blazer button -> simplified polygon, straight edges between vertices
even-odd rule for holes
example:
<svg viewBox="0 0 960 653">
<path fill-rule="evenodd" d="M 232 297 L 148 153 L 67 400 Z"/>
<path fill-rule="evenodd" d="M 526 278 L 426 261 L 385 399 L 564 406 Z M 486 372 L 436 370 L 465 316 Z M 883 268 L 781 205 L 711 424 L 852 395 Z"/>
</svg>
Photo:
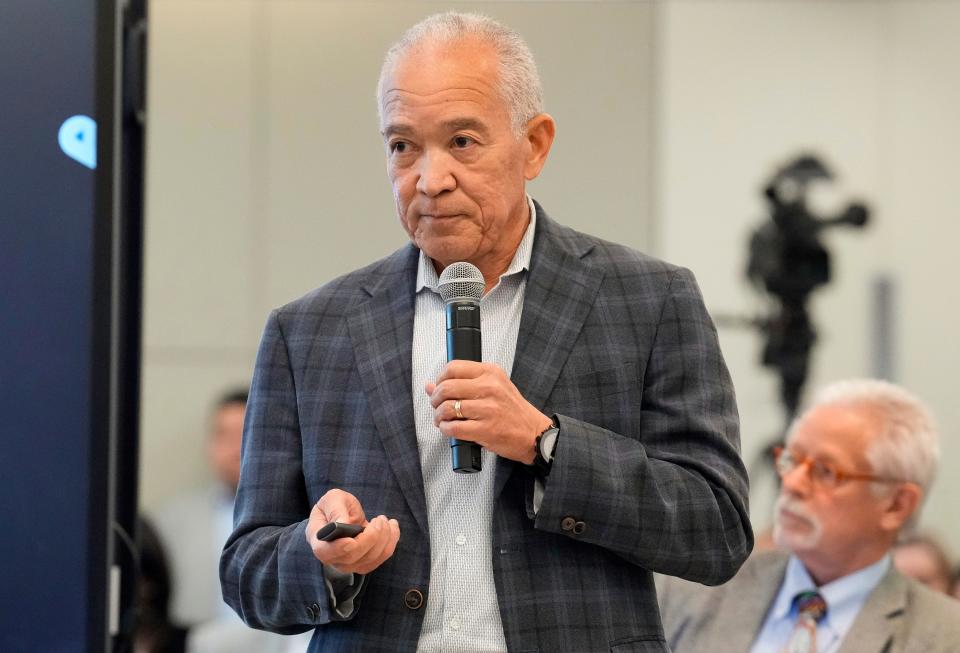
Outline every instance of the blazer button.
<svg viewBox="0 0 960 653">
<path fill-rule="evenodd" d="M 577 521 L 573 527 L 573 533 L 578 535 L 582 534 L 586 530 L 586 526 L 585 522 L 581 521 Z"/>
<path fill-rule="evenodd" d="M 567 516 L 562 519 L 561 524 L 561 529 L 568 532 L 573 530 L 577 521 L 573 517 Z"/>
<path fill-rule="evenodd" d="M 423 606 L 424 598 L 420 590 L 413 588 L 407 590 L 404 596 L 404 603 L 406 607 L 412 610 L 416 610 Z"/>
</svg>

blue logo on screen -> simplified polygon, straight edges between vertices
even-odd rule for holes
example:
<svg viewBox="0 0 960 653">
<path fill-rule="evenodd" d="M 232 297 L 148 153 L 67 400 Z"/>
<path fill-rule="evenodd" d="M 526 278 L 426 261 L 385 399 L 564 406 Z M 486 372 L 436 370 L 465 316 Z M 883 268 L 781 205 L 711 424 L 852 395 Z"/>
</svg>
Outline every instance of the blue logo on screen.
<svg viewBox="0 0 960 653">
<path fill-rule="evenodd" d="M 97 126 L 95 120 L 85 115 L 75 115 L 65 120 L 60 127 L 58 134 L 58 141 L 61 149 L 70 158 L 91 169 L 95 169 L 97 164 L 97 141 L 96 136 Z"/>
</svg>

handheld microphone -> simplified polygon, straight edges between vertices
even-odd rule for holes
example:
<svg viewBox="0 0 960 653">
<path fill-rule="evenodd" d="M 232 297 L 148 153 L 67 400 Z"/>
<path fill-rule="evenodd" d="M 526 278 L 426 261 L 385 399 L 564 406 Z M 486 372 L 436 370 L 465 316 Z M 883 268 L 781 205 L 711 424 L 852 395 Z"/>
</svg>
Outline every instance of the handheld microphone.
<svg viewBox="0 0 960 653">
<path fill-rule="evenodd" d="M 480 303 L 485 287 L 484 279 L 478 268 L 468 262 L 456 262 L 446 267 L 439 277 L 438 289 L 444 302 L 445 312 L 447 360 L 469 360 L 478 362 L 482 360 Z M 453 471 L 459 473 L 476 473 L 482 470 L 481 447 L 473 442 L 450 438 Z"/>
</svg>

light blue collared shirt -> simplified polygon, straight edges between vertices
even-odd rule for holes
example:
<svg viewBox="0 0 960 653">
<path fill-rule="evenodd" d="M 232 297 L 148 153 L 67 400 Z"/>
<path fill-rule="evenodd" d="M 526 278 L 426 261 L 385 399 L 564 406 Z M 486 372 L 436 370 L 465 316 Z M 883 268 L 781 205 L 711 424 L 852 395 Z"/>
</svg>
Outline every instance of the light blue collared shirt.
<svg viewBox="0 0 960 653">
<path fill-rule="evenodd" d="M 494 484 L 497 456 L 484 448 L 482 455 L 483 472 L 475 474 L 454 474 L 451 467 L 449 442 L 433 424 L 434 410 L 424 390 L 425 383 L 436 379 L 446 362 L 446 335 L 444 305 L 437 288 L 439 279 L 431 259 L 421 250 L 417 276 L 412 355 L 412 399 L 429 526 L 431 569 L 427 599 L 417 651 L 421 653 L 505 653 L 507 649 L 498 603 L 493 571 L 492 526 L 495 503 Z M 497 283 L 481 298 L 482 361 L 496 364 L 509 375 L 513 366 L 536 225 L 535 207 L 528 196 L 529 223 L 510 264 Z M 464 399 L 463 411 L 469 419 L 470 400 Z"/>
<path fill-rule="evenodd" d="M 418 651 L 453 653 L 498 653 L 507 651 L 492 569 L 492 518 L 495 499 L 493 489 L 497 456 L 485 449 L 482 456 L 483 472 L 476 474 L 454 474 L 451 467 L 449 442 L 433 424 L 433 408 L 424 390 L 425 382 L 435 380 L 446 363 L 446 338 L 444 306 L 438 290 L 439 279 L 431 259 L 421 251 L 418 260 L 412 354 L 412 398 L 427 508 L 431 548 L 431 574 Z M 501 275 L 497 284 L 481 298 L 482 359 L 499 365 L 508 375 L 512 369 L 536 227 L 536 208 L 528 195 L 529 222 L 508 269 Z M 363 576 L 324 568 L 330 606 L 342 620 L 351 618 L 356 608 L 353 601 L 363 586 Z"/>
<path fill-rule="evenodd" d="M 870 594 L 890 568 L 891 560 L 890 555 L 886 555 L 877 562 L 818 588 L 801 562 L 794 556 L 790 557 L 781 587 L 751 648 L 749 653 L 778 653 L 784 649 L 793 631 L 797 616 L 793 601 L 795 596 L 801 592 L 814 590 L 819 592 L 827 604 L 827 615 L 818 623 L 816 632 L 817 653 L 836 653 L 860 610 Z"/>
</svg>

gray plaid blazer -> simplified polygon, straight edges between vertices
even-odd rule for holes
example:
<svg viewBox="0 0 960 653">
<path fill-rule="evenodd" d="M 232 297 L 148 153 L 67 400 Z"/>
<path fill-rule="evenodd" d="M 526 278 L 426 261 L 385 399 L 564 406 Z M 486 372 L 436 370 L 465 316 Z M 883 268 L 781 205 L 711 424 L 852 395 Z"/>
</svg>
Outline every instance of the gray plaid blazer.
<svg viewBox="0 0 960 653">
<path fill-rule="evenodd" d="M 739 455 L 738 419 L 731 381 L 719 350 L 716 334 L 691 272 L 556 224 L 537 206 L 537 225 L 512 377 L 527 401 L 559 419 L 560 435 L 540 511 L 532 513 L 533 476 L 525 466 L 501 458 L 490 472 L 496 474 L 492 566 L 508 649 L 519 652 L 666 651 L 651 570 L 714 585 L 733 576 L 753 546 L 747 508 L 747 476 Z M 408 608 L 405 598 L 411 588 L 427 595 L 430 565 L 428 522 L 412 407 L 411 360 L 417 249 L 407 246 L 384 259 L 335 280 L 270 314 L 261 343 L 247 411 L 234 529 L 221 558 L 222 596 L 250 626 L 290 634 L 316 628 L 310 651 L 415 651 L 425 610 Z M 368 576 L 355 617 L 345 622 L 329 609 L 322 568 L 305 541 L 304 526 L 312 505 L 330 488 L 341 488 L 357 496 L 368 515 L 385 514 L 398 519 L 402 535 L 394 556 Z"/>
</svg>

